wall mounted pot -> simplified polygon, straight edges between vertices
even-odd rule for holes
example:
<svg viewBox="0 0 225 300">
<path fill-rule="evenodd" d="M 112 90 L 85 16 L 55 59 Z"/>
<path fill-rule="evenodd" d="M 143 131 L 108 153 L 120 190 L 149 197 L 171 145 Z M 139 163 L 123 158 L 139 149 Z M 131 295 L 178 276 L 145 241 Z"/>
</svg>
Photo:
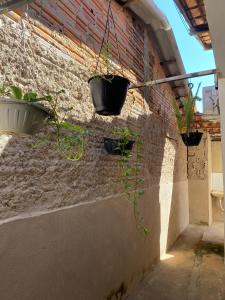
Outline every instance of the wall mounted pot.
<svg viewBox="0 0 225 300">
<path fill-rule="evenodd" d="M 119 148 L 118 144 L 120 141 L 120 139 L 118 139 L 104 138 L 104 146 L 107 152 L 112 155 L 122 155 L 121 150 Z M 125 145 L 124 149 L 125 148 L 124 150 L 128 150 L 131 151 L 135 142 L 134 141 L 130 141 Z"/>
<path fill-rule="evenodd" d="M 41 104 L 28 102 L 9 98 L 0 98 L 0 131 L 2 132 L 24 134 L 32 134 L 34 133 L 43 126 L 45 121 L 50 117 L 49 111 L 43 106 Z"/>
<path fill-rule="evenodd" d="M 88 81 L 90 87 L 91 93 L 92 98 L 96 113 L 107 116 L 114 115 L 119 115 L 124 104 L 129 86 L 130 85 L 130 81 L 124 77 L 111 75 L 105 75 L 99 76 L 91 77 Z"/>
<path fill-rule="evenodd" d="M 188 146 L 198 146 L 200 144 L 202 137 L 203 133 L 197 131 L 195 132 L 190 132 L 188 135 L 187 133 L 181 134 L 182 139 L 185 145 Z"/>
</svg>

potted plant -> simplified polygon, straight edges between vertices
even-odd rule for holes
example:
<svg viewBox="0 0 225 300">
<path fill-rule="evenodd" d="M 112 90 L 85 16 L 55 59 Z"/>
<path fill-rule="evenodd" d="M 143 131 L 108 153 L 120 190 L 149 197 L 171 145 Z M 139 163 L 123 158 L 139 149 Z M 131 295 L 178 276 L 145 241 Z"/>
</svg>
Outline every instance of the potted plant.
<svg viewBox="0 0 225 300">
<path fill-rule="evenodd" d="M 91 93 L 92 98 L 96 113 L 100 115 L 108 116 L 115 115 L 120 115 L 123 106 L 126 98 L 128 88 L 130 83 L 128 79 L 117 75 L 109 74 L 103 75 L 97 75 L 90 78 L 88 82 L 90 87 Z"/>
<path fill-rule="evenodd" d="M 50 110 L 38 102 L 42 100 L 46 100 L 45 97 L 38 98 L 36 93 L 33 92 L 23 93 L 21 89 L 15 86 L 11 86 L 9 89 L 4 86 L 0 86 L 0 131 L 21 134 L 32 134 L 38 131 L 51 116 Z"/>
<path fill-rule="evenodd" d="M 92 98 L 96 113 L 107 116 L 114 115 L 119 115 L 124 104 L 130 83 L 128 79 L 115 73 L 115 68 L 112 62 L 112 58 L 110 53 L 109 36 L 109 22 L 110 12 L 113 21 L 114 29 L 115 31 L 115 25 L 113 16 L 111 8 L 111 2 L 109 0 L 107 17 L 104 34 L 98 58 L 94 73 L 94 74 L 88 81 L 90 88 Z M 117 46 L 119 59 L 120 59 L 118 40 L 116 35 Z M 105 67 L 101 67 L 100 62 L 101 54 L 102 56 L 102 65 Z M 98 74 L 98 67 L 100 67 L 100 71 Z"/>
<path fill-rule="evenodd" d="M 144 224 L 144 220 L 141 214 L 138 201 L 140 197 L 144 195 L 144 190 L 140 186 L 144 181 L 141 175 L 141 168 L 143 161 L 143 142 L 141 138 L 140 134 L 136 133 L 127 127 L 117 127 L 113 129 L 113 133 L 118 139 L 110 139 L 110 147 L 107 140 L 105 144 L 108 153 L 115 155 L 120 155 L 120 158 L 118 160 L 118 164 L 120 171 L 120 181 L 129 201 L 132 203 L 137 228 L 147 236 L 149 234 L 149 230 Z M 132 150 L 134 143 L 136 146 L 136 152 L 132 154 Z"/>
<path fill-rule="evenodd" d="M 5 96 L 0 98 L 0 131 L 9 133 L 26 134 L 32 134 L 45 125 L 49 126 L 50 125 L 52 129 L 50 133 L 46 133 L 42 138 L 38 138 L 34 146 L 35 147 L 42 146 L 48 143 L 60 152 L 65 157 L 69 160 L 78 160 L 82 158 L 88 135 L 88 131 L 78 125 L 76 125 L 66 120 L 66 113 L 62 119 L 59 114 L 58 95 L 64 93 L 64 89 L 54 93 L 54 95 L 46 95 L 39 98 L 37 92 L 30 92 L 24 93 L 21 88 L 15 86 L 11 86 L 8 88 L 3 85 L 0 89 L 0 93 Z M 69 107 L 66 112 L 71 112 L 72 107 Z M 46 106 L 37 102 L 46 102 Z"/>
<path fill-rule="evenodd" d="M 129 140 L 130 134 L 128 130 L 126 136 L 125 128 L 123 131 L 122 138 L 118 139 L 106 138 L 105 136 L 104 141 L 104 146 L 106 150 L 109 154 L 116 155 L 122 155 L 126 152 L 124 151 L 132 151 L 133 146 L 135 142 L 134 140 Z"/>
<path fill-rule="evenodd" d="M 182 99 L 181 100 L 180 106 L 175 98 L 174 100 L 173 98 L 173 106 L 177 122 L 178 127 L 180 131 L 181 135 L 183 141 L 186 146 L 197 146 L 200 144 L 203 133 L 198 131 L 195 127 L 194 117 L 195 115 L 196 100 L 202 100 L 197 96 L 200 86 L 200 84 L 194 97 L 191 90 L 194 86 L 192 84 L 188 95 L 188 96 Z"/>
</svg>

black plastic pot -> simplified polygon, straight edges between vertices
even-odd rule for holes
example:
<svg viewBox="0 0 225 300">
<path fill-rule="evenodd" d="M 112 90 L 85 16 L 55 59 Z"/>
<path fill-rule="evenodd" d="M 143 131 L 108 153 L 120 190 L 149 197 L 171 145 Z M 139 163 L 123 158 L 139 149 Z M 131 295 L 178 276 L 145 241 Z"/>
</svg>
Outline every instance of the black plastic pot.
<svg viewBox="0 0 225 300">
<path fill-rule="evenodd" d="M 197 132 L 192 132 L 188 134 L 184 133 L 185 134 L 181 134 L 182 139 L 185 145 L 188 146 L 198 146 L 200 144 L 202 137 L 203 133 L 196 131 Z"/>
<path fill-rule="evenodd" d="M 130 81 L 124 77 L 111 75 L 104 75 L 100 76 L 95 76 L 89 79 L 88 82 L 90 87 L 91 93 L 92 98 L 96 113 L 107 116 L 114 115 L 119 115 L 124 104 L 126 97 L 128 88 L 130 84 Z"/>
<path fill-rule="evenodd" d="M 122 155 L 121 151 L 118 147 L 118 143 L 121 141 L 118 139 L 104 138 L 104 145 L 106 150 L 109 154 L 116 155 Z M 129 141 L 125 146 L 125 150 L 127 150 L 131 151 L 135 142 L 133 141 Z"/>
</svg>

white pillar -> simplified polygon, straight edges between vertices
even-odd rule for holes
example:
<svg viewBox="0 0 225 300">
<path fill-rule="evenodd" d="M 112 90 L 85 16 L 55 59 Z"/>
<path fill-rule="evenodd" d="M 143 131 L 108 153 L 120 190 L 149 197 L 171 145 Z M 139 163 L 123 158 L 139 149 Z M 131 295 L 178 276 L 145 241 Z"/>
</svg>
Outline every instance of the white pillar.
<svg viewBox="0 0 225 300">
<path fill-rule="evenodd" d="M 219 94 L 220 108 L 221 116 L 220 114 L 221 128 L 221 134 L 222 148 L 223 166 L 223 183 L 225 188 L 225 185 L 225 78 L 220 78 L 219 81 Z M 225 223 L 225 213 L 224 215 L 224 225 Z M 225 244 L 225 239 L 224 241 L 224 246 Z M 225 201 L 224 199 L 224 203 L 225 205 Z M 224 193 L 225 191 L 225 189 L 224 188 Z M 224 198 L 225 200 L 225 197 Z"/>
</svg>

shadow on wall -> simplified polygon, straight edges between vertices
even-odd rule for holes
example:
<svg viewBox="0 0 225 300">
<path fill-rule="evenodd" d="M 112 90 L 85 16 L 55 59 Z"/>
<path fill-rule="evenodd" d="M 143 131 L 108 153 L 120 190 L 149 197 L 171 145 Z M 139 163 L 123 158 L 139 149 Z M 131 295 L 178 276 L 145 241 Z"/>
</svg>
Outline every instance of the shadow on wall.
<svg viewBox="0 0 225 300">
<path fill-rule="evenodd" d="M 178 144 L 177 142 L 176 153 L 174 159 L 174 164 L 173 181 L 172 179 L 173 184 L 170 188 L 171 192 L 171 197 L 170 208 L 167 217 L 167 233 L 165 242 L 166 242 L 164 249 L 165 251 L 169 249 L 173 244 L 180 234 L 180 233 L 184 231 L 189 223 L 189 198 L 188 189 L 187 166 L 187 150 L 180 138 Z"/>
<path fill-rule="evenodd" d="M 97 299 L 119 299 L 114 297 L 123 285 L 123 291 L 128 290 L 144 275 L 159 258 L 160 218 L 159 191 L 159 185 L 164 152 L 166 123 L 162 125 L 162 120 L 153 115 L 149 116 L 143 116 L 138 119 L 128 118 L 127 122 L 114 118 L 111 123 L 104 122 L 102 117 L 93 118 L 90 122 L 81 124 L 92 131 L 84 159 L 76 163 L 70 162 L 62 158 L 55 152 L 46 147 L 39 149 L 32 149 L 33 137 L 23 137 L 15 136 L 10 139 L 1 154 L 1 204 L 0 215 L 2 220 L 12 216 L 26 217 L 19 220 L 7 220 L 0 228 L 1 247 L 0 252 L 0 269 L 4 271 L 4 277 L 0 285 L 0 291 L 3 299 L 10 299 L 16 296 L 19 299 L 42 299 L 44 294 L 46 299 Z M 144 161 L 145 195 L 140 201 L 140 205 L 146 224 L 150 229 L 150 237 L 145 239 L 136 229 L 131 205 L 123 194 L 118 179 L 118 172 L 117 157 L 106 154 L 103 148 L 103 136 L 109 136 L 113 126 L 120 126 L 129 125 L 135 130 L 139 129 L 144 136 Z M 70 209 L 52 210 L 70 206 Z"/>
</svg>

